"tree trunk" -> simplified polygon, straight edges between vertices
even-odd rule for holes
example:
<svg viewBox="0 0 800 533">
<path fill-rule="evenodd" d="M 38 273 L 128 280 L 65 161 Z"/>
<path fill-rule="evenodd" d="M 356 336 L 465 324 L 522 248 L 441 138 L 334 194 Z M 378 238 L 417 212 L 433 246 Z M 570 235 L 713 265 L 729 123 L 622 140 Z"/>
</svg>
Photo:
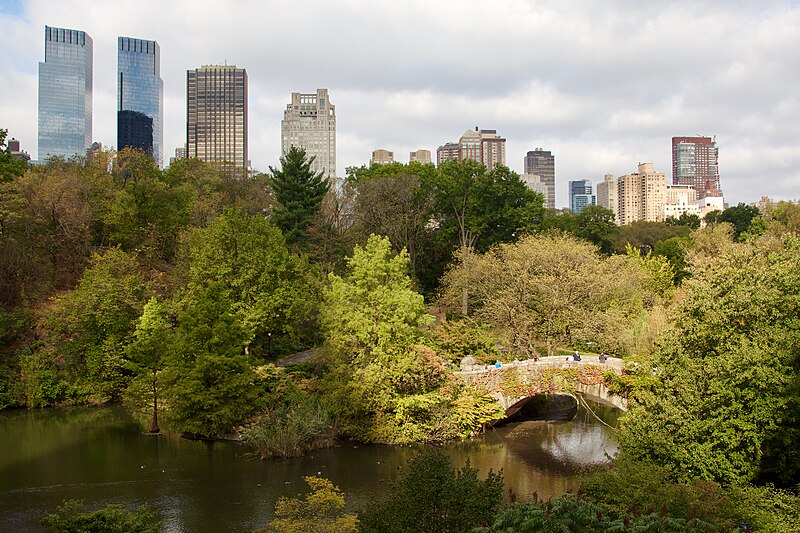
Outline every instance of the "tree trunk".
<svg viewBox="0 0 800 533">
<path fill-rule="evenodd" d="M 156 377 L 154 372 L 154 377 L 152 385 L 153 389 L 153 416 L 150 427 L 150 433 L 160 433 L 160 430 L 158 420 L 158 402 Z"/>
</svg>

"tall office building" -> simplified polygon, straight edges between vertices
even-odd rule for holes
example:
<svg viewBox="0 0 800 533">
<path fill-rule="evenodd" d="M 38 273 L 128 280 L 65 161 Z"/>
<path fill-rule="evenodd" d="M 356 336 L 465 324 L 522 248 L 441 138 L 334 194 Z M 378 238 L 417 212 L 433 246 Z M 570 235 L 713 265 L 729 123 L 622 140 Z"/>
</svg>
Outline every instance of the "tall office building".
<svg viewBox="0 0 800 533">
<path fill-rule="evenodd" d="M 506 164 L 506 152 L 505 147 L 506 139 L 498 136 L 496 130 L 482 130 L 475 126 L 474 130 L 470 129 L 466 130 L 457 143 L 447 143 L 437 149 L 437 165 L 449 160 L 456 160 L 460 161 L 471 160 L 483 163 L 490 172 L 497 164 Z"/>
<path fill-rule="evenodd" d="M 424 164 L 427 164 L 432 162 L 430 150 L 423 149 L 419 149 L 413 152 L 410 152 L 409 162 L 417 161 Z"/>
<path fill-rule="evenodd" d="M 588 180 L 578 180 L 569 182 L 570 209 L 575 214 L 581 213 L 586 207 L 596 204 L 596 199 L 593 193 L 593 188 L 592 183 Z"/>
<path fill-rule="evenodd" d="M 93 42 L 90 36 L 82 31 L 45 26 L 45 61 L 39 63 L 38 128 L 38 160 L 44 161 L 51 156 L 62 156 L 68 158 L 76 155 L 83 156 L 92 143 L 93 47 Z"/>
<path fill-rule="evenodd" d="M 707 137 L 672 137 L 672 144 L 673 185 L 690 185 L 694 187 L 699 200 L 709 196 L 722 196 L 718 164 L 718 149 L 714 139 Z"/>
<path fill-rule="evenodd" d="M 529 151 L 524 159 L 524 174 L 530 174 L 539 175 L 541 180 L 547 187 L 547 194 L 545 197 L 545 208 L 555 209 L 555 160 L 550 151 L 545 151 L 541 148 L 537 148 L 533 151 Z"/>
<path fill-rule="evenodd" d="M 548 191 L 547 185 L 543 183 L 540 176 L 535 174 L 524 174 L 519 177 L 531 190 L 540 194 L 546 199 Z"/>
<path fill-rule="evenodd" d="M 187 157 L 200 159 L 213 164 L 226 174 L 233 177 L 245 177 L 249 168 L 248 153 L 248 84 L 246 70 L 231 66 L 207 66 L 187 71 Z"/>
<path fill-rule="evenodd" d="M 157 42 L 126 37 L 118 37 L 118 119 L 117 148 L 132 147 L 152 155 L 159 167 L 163 167 L 163 82 L 160 76 L 160 48 Z"/>
<path fill-rule="evenodd" d="M 281 124 L 281 149 L 283 154 L 293 146 L 304 148 L 308 157 L 313 156 L 312 171 L 317 172 L 323 171 L 325 177 L 334 182 L 336 178 L 336 125 L 335 106 L 330 102 L 327 89 L 317 89 L 316 94 L 292 93 L 291 103 L 287 104 Z"/>
</svg>

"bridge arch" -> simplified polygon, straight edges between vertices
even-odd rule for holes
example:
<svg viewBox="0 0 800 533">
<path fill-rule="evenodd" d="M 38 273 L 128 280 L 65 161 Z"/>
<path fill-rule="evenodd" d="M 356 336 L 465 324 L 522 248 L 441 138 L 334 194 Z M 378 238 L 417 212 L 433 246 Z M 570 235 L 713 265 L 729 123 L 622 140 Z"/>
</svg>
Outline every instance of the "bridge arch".
<svg viewBox="0 0 800 533">
<path fill-rule="evenodd" d="M 506 417 L 514 416 L 531 397 L 544 394 L 561 393 L 584 396 L 596 401 L 614 406 L 624 411 L 627 411 L 627 399 L 609 392 L 606 374 L 610 370 L 620 376 L 624 369 L 624 362 L 617 358 L 609 358 L 602 362 L 597 356 L 584 356 L 581 361 L 573 361 L 561 356 L 539 358 L 538 360 L 517 361 L 497 367 L 486 365 L 470 365 L 455 373 L 464 381 L 483 388 L 500 403 L 506 412 Z"/>
</svg>

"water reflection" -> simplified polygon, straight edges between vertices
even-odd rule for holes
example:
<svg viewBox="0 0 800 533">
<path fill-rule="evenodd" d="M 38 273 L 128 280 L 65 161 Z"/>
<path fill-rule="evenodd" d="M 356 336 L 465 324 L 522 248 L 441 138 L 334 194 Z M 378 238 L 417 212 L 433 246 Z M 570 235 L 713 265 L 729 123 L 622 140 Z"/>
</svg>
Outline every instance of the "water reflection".
<svg viewBox="0 0 800 533">
<path fill-rule="evenodd" d="M 215 443 L 212 447 L 171 434 L 155 437 L 142 435 L 139 427 L 119 407 L 0 412 L 0 522 L 5 530 L 40 531 L 39 520 L 67 498 L 83 499 L 91 509 L 115 502 L 135 506 L 146 502 L 164 517 L 169 531 L 247 531 L 266 525 L 278 496 L 293 496 L 304 489 L 303 476 L 323 475 L 345 490 L 351 510 L 382 494 L 406 462 L 422 447 L 365 446 L 349 443 L 302 458 L 261 462 L 247 457 L 247 448 L 233 443 Z M 468 460 L 484 475 L 489 469 L 504 471 L 506 486 L 523 498 L 535 494 L 546 499 L 575 488 L 575 476 L 581 467 L 601 462 L 616 451 L 612 431 L 606 427 L 581 407 L 570 422 L 523 421 L 496 428 L 475 439 L 446 445 L 443 449 L 459 467 Z M 611 426 L 615 426 L 618 411 L 592 403 L 592 409 Z"/>
</svg>

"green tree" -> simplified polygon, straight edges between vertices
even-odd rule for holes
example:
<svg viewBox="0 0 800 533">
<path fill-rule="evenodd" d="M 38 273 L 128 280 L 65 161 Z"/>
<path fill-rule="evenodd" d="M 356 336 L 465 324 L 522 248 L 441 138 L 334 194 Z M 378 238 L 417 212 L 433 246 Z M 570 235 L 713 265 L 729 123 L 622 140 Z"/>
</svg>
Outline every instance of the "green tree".
<svg viewBox="0 0 800 533">
<path fill-rule="evenodd" d="M 330 186 L 322 171 L 316 173 L 312 171 L 311 166 L 315 157 L 308 158 L 305 149 L 293 146 L 280 157 L 281 169 L 277 169 L 270 166 L 271 180 L 277 202 L 272 215 L 276 225 L 282 230 L 287 242 L 291 245 L 302 245 L 314 216 L 319 210 L 322 202 Z"/>
<path fill-rule="evenodd" d="M 760 217 L 760 212 L 758 208 L 754 206 L 750 206 L 740 202 L 738 205 L 724 210 L 717 218 L 717 222 L 725 222 L 730 223 L 733 227 L 734 240 L 738 242 L 745 239 L 743 238 L 751 232 L 751 227 L 756 219 Z"/>
<path fill-rule="evenodd" d="M 489 522 L 500 504 L 503 487 L 503 474 L 489 472 L 486 479 L 479 479 L 476 469 L 470 467 L 469 463 L 460 469 L 455 469 L 448 458 L 439 450 L 426 450 L 410 460 L 407 469 L 390 489 L 387 499 L 372 503 L 359 513 L 359 530 L 365 532 L 400 533 L 469 531 L 474 527 Z"/>
<path fill-rule="evenodd" d="M 695 214 L 691 214 L 687 212 L 682 212 L 679 217 L 668 217 L 665 221 L 666 224 L 672 226 L 686 226 L 692 229 L 699 229 L 701 225 L 701 220 L 699 216 Z"/>
<path fill-rule="evenodd" d="M 488 174 L 483 164 L 470 160 L 462 162 L 448 161 L 440 166 L 432 187 L 435 203 L 434 212 L 438 222 L 440 235 L 446 243 L 456 243 L 459 259 L 463 264 L 465 272 L 469 272 L 471 256 L 474 250 L 485 250 L 497 243 L 514 241 L 517 237 L 540 227 L 544 216 L 543 197 L 529 189 L 517 175 L 501 165 Z M 462 315 L 468 315 L 469 291 L 470 281 L 468 275 L 462 278 Z"/>
<path fill-rule="evenodd" d="M 611 255 L 614 250 L 614 244 L 618 235 L 620 230 L 615 221 L 615 215 L 611 210 L 598 206 L 592 205 L 586 207 L 581 213 L 576 216 L 577 227 L 575 235 L 591 242 L 598 246 L 602 254 Z"/>
<path fill-rule="evenodd" d="M 304 478 L 312 492 L 301 498 L 279 498 L 275 510 L 275 518 L 267 527 L 267 532 L 284 533 L 355 533 L 358 529 L 358 521 L 354 515 L 344 513 L 345 499 L 339 488 L 335 486 L 327 479 L 313 476 L 309 476 Z"/>
<path fill-rule="evenodd" d="M 158 420 L 160 393 L 163 381 L 161 373 L 169 356 L 172 341 L 163 307 L 155 298 L 151 298 L 144 307 L 142 316 L 138 319 L 132 342 L 126 347 L 127 368 L 135 374 L 125 393 L 126 403 L 133 408 L 135 412 L 143 417 L 151 416 L 149 427 L 149 433 L 159 433 L 160 429 Z"/>
<path fill-rule="evenodd" d="M 660 377 L 649 393 L 643 393 L 629 412 L 622 440 L 623 447 L 635 457 L 654 461 L 670 468 L 680 477 L 694 477 L 726 483 L 750 481 L 766 468 L 788 482 L 796 482 L 800 477 L 798 450 L 800 441 L 798 414 L 800 407 L 797 366 L 798 326 L 798 288 L 800 284 L 800 243 L 794 235 L 780 240 L 766 239 L 756 242 L 725 247 L 715 258 L 706 259 L 702 269 L 692 268 L 692 277 L 684 282 L 685 294 L 677 314 L 676 323 L 656 360 Z"/>
<path fill-rule="evenodd" d="M 6 146 L 7 129 L 0 129 L 0 184 L 11 181 L 15 178 L 23 175 L 27 166 L 26 160 L 16 159 L 11 157 Z"/>
<path fill-rule="evenodd" d="M 280 351 L 288 351 L 314 338 L 308 324 L 312 322 L 318 293 L 317 282 L 306 260 L 288 252 L 281 232 L 263 216 L 247 214 L 240 210 L 228 209 L 205 228 L 192 230 L 188 238 L 188 269 L 187 284 L 189 292 L 204 291 L 211 284 L 217 284 L 231 303 L 231 310 L 246 333 L 244 344 L 249 353 L 254 346 L 267 356 L 273 347 Z"/>
<path fill-rule="evenodd" d="M 165 406 L 164 417 L 177 430 L 205 437 L 218 437 L 223 436 L 242 423 L 261 406 L 262 392 L 258 377 L 244 354 L 245 331 L 232 312 L 230 303 L 223 288 L 217 284 L 211 284 L 204 290 L 189 295 L 179 304 L 181 309 L 176 330 L 175 349 L 169 357 L 165 371 Z"/>
<path fill-rule="evenodd" d="M 148 289 L 138 269 L 135 259 L 118 248 L 111 248 L 102 255 L 97 254 L 92 258 L 91 265 L 84 273 L 76 289 L 63 296 L 49 318 L 49 327 L 54 334 L 47 340 L 53 351 L 64 364 L 67 379 L 72 385 L 71 393 L 75 400 L 98 402 L 119 399 L 128 382 L 128 375 L 124 367 L 125 346 L 129 343 L 134 331 L 136 320 L 140 315 L 147 298 Z"/>
<path fill-rule="evenodd" d="M 527 236 L 516 243 L 497 246 L 484 255 L 473 257 L 470 275 L 472 281 L 474 314 L 478 318 L 486 321 L 505 334 L 511 347 L 523 356 L 536 357 L 543 345 L 548 355 L 554 355 L 558 347 L 591 341 L 599 348 L 619 353 L 620 332 L 631 326 L 631 321 L 642 312 L 645 298 L 651 297 L 650 276 L 640 265 L 623 257 L 602 258 L 591 243 L 566 235 Z M 447 274 L 443 281 L 443 301 L 452 307 L 456 306 L 465 269 L 459 265 Z"/>
<path fill-rule="evenodd" d="M 620 227 L 620 231 L 617 238 L 615 250 L 619 253 L 624 253 L 627 246 L 630 245 L 641 250 L 645 253 L 653 250 L 658 242 L 672 238 L 677 236 L 682 237 L 688 236 L 691 230 L 688 226 L 670 226 L 663 222 L 636 221 Z"/>
<path fill-rule="evenodd" d="M 134 511 L 127 511 L 123 505 L 112 504 L 93 512 L 83 512 L 84 506 L 81 500 L 66 500 L 62 505 L 58 507 L 56 512 L 42 519 L 42 525 L 47 526 L 57 533 L 157 533 L 160 528 L 160 521 L 157 515 L 145 505 Z"/>
</svg>

